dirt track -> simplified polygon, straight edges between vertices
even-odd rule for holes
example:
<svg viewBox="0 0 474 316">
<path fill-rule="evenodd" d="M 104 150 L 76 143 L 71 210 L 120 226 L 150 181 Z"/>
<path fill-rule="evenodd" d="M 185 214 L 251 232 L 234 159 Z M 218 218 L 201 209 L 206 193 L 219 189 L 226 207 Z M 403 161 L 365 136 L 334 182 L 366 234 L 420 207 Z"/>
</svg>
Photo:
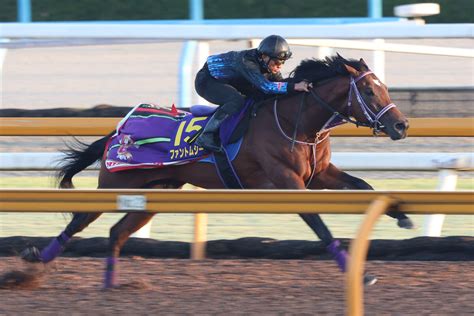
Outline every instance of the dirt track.
<svg viewBox="0 0 474 316">
<path fill-rule="evenodd" d="M 119 280 L 122 286 L 117 289 L 106 291 L 101 290 L 103 259 L 86 257 L 80 258 L 62 258 L 50 265 L 37 288 L 32 290 L 18 289 L 0 289 L 0 315 L 53 314 L 93 315 L 116 314 L 120 315 L 211 314 L 281 315 L 286 314 L 313 315 L 343 315 L 345 311 L 344 284 L 343 276 L 332 261 L 290 260 L 206 260 L 201 262 L 175 259 L 144 259 L 140 257 L 121 258 Z M 379 278 L 379 283 L 366 289 L 365 311 L 367 315 L 469 315 L 474 309 L 474 272 L 471 262 L 395 262 L 372 261 L 367 264 L 368 271 Z M 19 258 L 3 257 L 0 262 L 0 275 L 15 269 L 26 268 Z"/>
</svg>

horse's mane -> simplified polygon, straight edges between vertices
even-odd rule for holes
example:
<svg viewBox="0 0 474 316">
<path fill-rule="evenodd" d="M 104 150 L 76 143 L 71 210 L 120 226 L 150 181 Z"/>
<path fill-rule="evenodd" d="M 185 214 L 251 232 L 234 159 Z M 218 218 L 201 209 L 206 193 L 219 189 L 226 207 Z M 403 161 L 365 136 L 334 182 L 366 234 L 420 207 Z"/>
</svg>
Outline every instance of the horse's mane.
<svg viewBox="0 0 474 316">
<path fill-rule="evenodd" d="M 304 59 L 290 74 L 290 78 L 293 78 L 296 83 L 304 79 L 312 82 L 316 82 L 334 77 L 340 75 L 347 75 L 349 74 L 347 70 L 344 66 L 344 64 L 348 65 L 359 71 L 364 71 L 368 70 L 366 64 L 360 60 L 351 59 L 347 60 L 338 54 L 339 55 L 328 57 L 324 59 Z"/>
</svg>

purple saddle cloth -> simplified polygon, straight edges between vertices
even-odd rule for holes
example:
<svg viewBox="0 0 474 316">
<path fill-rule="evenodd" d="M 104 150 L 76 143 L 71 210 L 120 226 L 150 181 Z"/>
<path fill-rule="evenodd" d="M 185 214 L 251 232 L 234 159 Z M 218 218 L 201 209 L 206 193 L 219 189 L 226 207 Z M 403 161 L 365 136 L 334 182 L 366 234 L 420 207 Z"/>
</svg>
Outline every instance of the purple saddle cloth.
<svg viewBox="0 0 474 316">
<path fill-rule="evenodd" d="M 158 168 L 170 165 L 176 165 L 188 163 L 202 159 L 209 154 L 206 150 L 194 144 L 195 137 L 203 128 L 208 121 L 210 116 L 215 110 L 211 107 L 200 106 L 190 112 L 183 111 L 175 108 L 173 104 L 171 108 L 162 107 L 152 104 L 140 104 L 132 109 L 118 124 L 116 132 L 110 139 L 105 152 L 105 165 L 110 172 L 140 168 Z M 222 125 L 220 129 L 220 136 L 222 144 L 227 145 L 232 133 L 242 118 L 246 110 L 252 102 L 247 102 L 242 111 L 228 118 Z"/>
</svg>

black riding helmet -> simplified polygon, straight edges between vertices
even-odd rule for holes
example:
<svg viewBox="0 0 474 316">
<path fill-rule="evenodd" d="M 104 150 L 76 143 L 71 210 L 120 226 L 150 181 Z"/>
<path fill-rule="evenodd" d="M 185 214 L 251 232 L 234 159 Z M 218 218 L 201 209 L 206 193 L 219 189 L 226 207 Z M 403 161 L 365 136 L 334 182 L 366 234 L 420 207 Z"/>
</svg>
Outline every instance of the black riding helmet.
<svg viewBox="0 0 474 316">
<path fill-rule="evenodd" d="M 284 38 L 280 36 L 276 35 L 270 35 L 262 40 L 257 49 L 260 54 L 264 54 L 274 59 L 286 60 L 291 57 L 292 53 L 288 44 Z"/>
</svg>

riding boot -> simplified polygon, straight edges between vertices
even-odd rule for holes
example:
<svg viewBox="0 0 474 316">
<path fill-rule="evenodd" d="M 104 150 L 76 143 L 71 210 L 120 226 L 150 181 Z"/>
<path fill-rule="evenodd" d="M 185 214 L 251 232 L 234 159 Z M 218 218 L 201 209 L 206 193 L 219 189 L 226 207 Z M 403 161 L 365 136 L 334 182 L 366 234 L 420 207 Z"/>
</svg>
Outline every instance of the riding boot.
<svg viewBox="0 0 474 316">
<path fill-rule="evenodd" d="M 221 145 L 218 133 L 219 128 L 222 123 L 229 115 L 224 112 L 220 113 L 219 108 L 211 118 L 206 125 L 201 135 L 197 139 L 195 144 L 205 149 L 210 151 L 217 152 L 221 151 Z"/>
</svg>

